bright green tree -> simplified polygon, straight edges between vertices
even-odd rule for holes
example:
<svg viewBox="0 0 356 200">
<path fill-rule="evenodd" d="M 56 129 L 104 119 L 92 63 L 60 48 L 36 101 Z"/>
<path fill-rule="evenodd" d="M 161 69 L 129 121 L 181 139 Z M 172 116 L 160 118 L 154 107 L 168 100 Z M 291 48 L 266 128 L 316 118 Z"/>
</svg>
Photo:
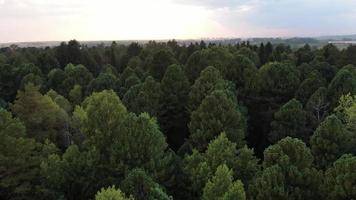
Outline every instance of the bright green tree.
<svg viewBox="0 0 356 200">
<path fill-rule="evenodd" d="M 171 156 L 170 152 L 167 152 L 167 144 L 164 136 L 160 130 L 155 119 L 150 117 L 147 113 L 143 113 L 138 116 L 132 113 L 127 115 L 122 123 L 116 131 L 117 135 L 108 139 L 111 141 L 109 145 L 111 153 L 110 158 L 113 166 L 120 168 L 121 166 L 126 173 L 131 169 L 138 167 L 145 169 L 148 172 L 155 175 L 155 178 L 160 178 L 164 179 L 164 177 L 170 170 L 168 166 L 167 166 L 171 160 Z"/>
<path fill-rule="evenodd" d="M 108 156 L 113 139 L 120 133 L 118 131 L 121 124 L 124 120 L 127 113 L 126 107 L 122 103 L 119 97 L 111 90 L 105 90 L 98 93 L 94 92 L 91 96 L 87 97 L 82 104 L 82 107 L 76 107 L 76 108 L 73 114 L 78 120 L 81 131 L 86 134 L 88 142 L 92 145 L 96 147 L 100 152 L 106 156 Z"/>
<path fill-rule="evenodd" d="M 106 188 L 102 188 L 100 191 L 99 190 L 95 196 L 95 200 L 133 200 L 133 198 L 131 197 L 127 198 L 123 192 L 119 189 L 116 189 L 115 186 L 111 186 L 111 187 Z"/>
<path fill-rule="evenodd" d="M 234 174 L 233 173 L 234 178 L 242 180 L 244 184 L 248 184 L 252 180 L 259 169 L 258 160 L 253 154 L 253 150 L 249 149 L 246 147 L 239 149 L 236 148 L 236 144 L 228 140 L 225 133 L 221 133 L 217 138 L 210 142 L 206 151 L 201 153 L 194 149 L 192 154 L 188 154 L 184 157 L 183 164 L 184 162 L 183 172 L 187 175 L 190 182 L 193 195 L 200 196 L 203 188 L 208 179 L 212 177 L 218 166 L 225 164 L 228 167 L 233 170 Z"/>
<path fill-rule="evenodd" d="M 243 185 L 241 181 L 233 181 L 233 172 L 225 165 L 220 165 L 217 169 L 214 175 L 206 184 L 204 188 L 203 193 L 202 199 L 205 200 L 227 200 L 231 199 L 240 200 L 244 200 L 247 198 L 246 197 Z"/>
</svg>

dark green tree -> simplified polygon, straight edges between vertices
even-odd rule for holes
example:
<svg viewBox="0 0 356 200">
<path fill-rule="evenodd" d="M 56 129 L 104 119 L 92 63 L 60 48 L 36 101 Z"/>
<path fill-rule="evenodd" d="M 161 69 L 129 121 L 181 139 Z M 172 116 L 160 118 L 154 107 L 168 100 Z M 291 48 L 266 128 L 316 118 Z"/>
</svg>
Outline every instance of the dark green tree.
<svg viewBox="0 0 356 200">
<path fill-rule="evenodd" d="M 232 55 L 226 48 L 218 47 L 213 47 L 211 48 L 207 48 L 200 51 L 198 51 L 192 54 L 188 59 L 185 67 L 185 71 L 187 75 L 190 82 L 192 83 L 194 82 L 196 78 L 198 78 L 202 70 L 209 66 L 212 66 L 219 70 L 222 74 L 226 74 L 226 70 L 228 65 L 231 61 L 232 57 Z"/>
<path fill-rule="evenodd" d="M 168 67 L 169 66 L 176 63 L 176 61 L 173 54 L 169 51 L 165 50 L 161 50 L 159 51 L 153 55 L 153 59 L 150 65 L 150 67 L 149 71 L 151 75 L 152 76 L 158 81 L 160 81 L 163 77 Z"/>
<path fill-rule="evenodd" d="M 233 142 L 237 143 L 238 147 L 242 147 L 244 143 L 245 133 L 245 121 L 244 117 L 241 113 L 238 106 L 235 102 L 228 98 L 225 92 L 221 91 L 215 91 L 204 99 L 201 104 L 196 111 L 192 112 L 191 117 L 191 121 L 189 124 L 190 136 L 190 140 L 193 146 L 199 150 L 204 150 L 207 146 L 209 142 L 222 132 L 225 132 L 228 138 Z"/>
<path fill-rule="evenodd" d="M 100 175 L 96 167 L 100 166 L 99 153 L 93 149 L 86 151 L 80 150 L 77 145 L 72 145 L 67 148 L 63 155 L 53 154 L 49 155 L 47 159 L 43 160 L 41 167 L 41 173 L 44 178 L 44 185 L 50 198 L 64 198 L 69 200 L 82 199 L 90 199 L 100 187 L 100 182 L 103 181 L 99 179 Z"/>
<path fill-rule="evenodd" d="M 342 123 L 335 115 L 331 115 L 324 120 L 319 126 L 314 133 L 310 140 L 311 148 L 316 161 L 316 165 L 322 168 L 326 168 L 329 166 L 348 150 L 350 141 L 349 135 L 346 130 Z"/>
<path fill-rule="evenodd" d="M 168 67 L 168 68 L 161 82 L 161 92 L 162 90 L 160 101 L 159 123 L 163 131 L 167 137 L 168 142 L 174 149 L 178 149 L 184 142 L 184 141 L 188 136 L 188 131 L 187 124 L 189 121 L 189 116 L 186 108 L 188 99 L 189 87 L 189 82 L 181 66 L 177 65 L 172 65 Z"/>
<path fill-rule="evenodd" d="M 269 97 L 277 96 L 286 98 L 287 97 L 292 97 L 299 85 L 300 80 L 299 79 L 299 74 L 295 67 L 287 63 L 279 63 L 275 62 L 273 63 L 269 63 L 261 67 L 258 72 L 259 78 L 258 76 L 259 85 L 261 92 L 261 94 Z"/>
<path fill-rule="evenodd" d="M 302 81 L 297 91 L 296 92 L 295 96 L 299 101 L 305 105 L 309 99 L 314 93 L 317 90 L 321 87 L 325 87 L 326 85 L 326 80 L 321 76 L 319 72 L 315 70 L 316 71 L 312 71 L 303 82 Z"/>
<path fill-rule="evenodd" d="M 40 164 L 48 155 L 57 151 L 54 145 L 48 144 L 41 144 L 32 139 L 26 138 L 25 127 L 18 118 L 13 118 L 11 114 L 0 107 L 0 187 L 0 198 L 12 200 L 19 199 L 41 199 L 43 196 L 41 184 L 40 169 Z"/>
<path fill-rule="evenodd" d="M 341 69 L 335 76 L 331 82 L 328 87 L 328 94 L 331 100 L 331 107 L 335 107 L 341 96 L 349 93 L 353 95 L 356 94 L 356 78 L 352 73 L 351 71 L 346 69 Z"/>
<path fill-rule="evenodd" d="M 271 124 L 271 132 L 269 136 L 269 140 L 273 143 L 275 143 L 280 140 L 288 136 L 301 139 L 305 142 L 309 140 L 309 132 L 306 127 L 307 113 L 303 109 L 303 107 L 301 103 L 295 99 L 292 99 L 280 108 L 274 115 L 274 119 Z"/>
<path fill-rule="evenodd" d="M 130 171 L 130 172 L 121 184 L 121 187 L 124 192 L 131 195 L 137 200 L 171 200 L 172 198 L 165 193 L 159 184 L 154 181 L 149 175 L 147 175 L 145 171 L 141 169 L 134 169 Z"/>
<path fill-rule="evenodd" d="M 356 181 L 355 183 L 356 175 L 355 171 L 356 169 L 356 157 L 349 154 L 343 156 L 334 162 L 332 166 L 326 170 L 325 175 L 324 182 L 322 186 L 322 190 L 324 195 L 324 199 L 330 200 L 347 199 L 351 199 L 355 198 L 356 194 Z"/>
<path fill-rule="evenodd" d="M 224 81 L 219 71 L 215 68 L 211 66 L 209 66 L 202 71 L 200 75 L 195 81 L 191 88 L 190 93 L 189 91 L 188 107 L 190 111 L 195 111 L 199 106 L 205 97 L 212 93 L 214 90 L 219 89 L 224 89 L 220 87 L 224 85 L 223 81 Z"/>
</svg>

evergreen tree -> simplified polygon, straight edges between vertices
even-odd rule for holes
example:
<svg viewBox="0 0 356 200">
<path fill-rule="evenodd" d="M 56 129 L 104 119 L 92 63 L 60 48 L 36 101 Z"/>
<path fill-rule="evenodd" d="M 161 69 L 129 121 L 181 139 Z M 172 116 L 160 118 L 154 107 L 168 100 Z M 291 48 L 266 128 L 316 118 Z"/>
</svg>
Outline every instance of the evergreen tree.
<svg viewBox="0 0 356 200">
<path fill-rule="evenodd" d="M 111 186 L 113 187 L 103 188 L 99 191 L 97 193 L 95 196 L 95 200 L 133 200 L 133 198 L 131 197 L 127 198 L 123 192 L 119 189 L 116 189 L 115 186 Z"/>
<path fill-rule="evenodd" d="M 217 169 L 214 176 L 207 182 L 204 188 L 202 199 L 205 200 L 218 200 L 222 199 L 226 200 L 230 199 L 241 200 L 245 200 L 246 198 L 245 192 L 243 186 L 243 184 L 239 181 L 234 182 L 233 180 L 232 171 L 225 165 L 220 165 Z"/>
<path fill-rule="evenodd" d="M 201 151 L 205 149 L 210 141 L 215 137 L 222 132 L 225 132 L 228 138 L 233 142 L 237 143 L 238 147 L 240 147 L 244 144 L 245 132 L 245 121 L 244 117 L 241 113 L 237 104 L 227 97 L 227 95 L 222 91 L 215 91 L 204 99 L 198 109 L 191 114 L 191 121 L 189 127 L 191 133 L 190 140 L 194 147 Z"/>
<path fill-rule="evenodd" d="M 274 120 L 271 124 L 271 132 L 269 138 L 272 143 L 274 143 L 288 136 L 289 136 L 301 139 L 304 141 L 308 141 L 309 137 L 306 127 L 307 114 L 303 109 L 303 107 L 301 103 L 295 99 L 292 99 L 280 108 L 280 110 L 274 114 Z"/>
<path fill-rule="evenodd" d="M 39 199 L 43 196 L 41 184 L 40 167 L 41 162 L 51 153 L 58 152 L 54 145 L 46 143 L 47 144 L 40 144 L 31 139 L 25 137 L 25 127 L 18 118 L 13 118 L 11 114 L 0 107 L 0 186 L 0 199 L 10 199 L 8 200 L 22 199 L 27 200 L 39 198 Z"/>
<path fill-rule="evenodd" d="M 67 113 L 56 104 L 49 96 L 40 94 L 38 87 L 32 84 L 28 84 L 23 91 L 19 91 L 16 99 L 14 103 L 10 106 L 13 113 L 23 121 L 26 127 L 28 136 L 35 138 L 38 142 L 43 142 L 48 139 L 62 147 L 67 145 L 69 141 L 66 141 L 66 133 L 64 132 L 68 122 L 68 117 Z"/>
<path fill-rule="evenodd" d="M 130 194 L 137 200 L 171 200 L 172 198 L 165 193 L 163 191 L 159 184 L 154 181 L 151 177 L 146 174 L 144 170 L 140 169 L 133 169 L 122 182 L 121 187 L 125 193 Z"/>
<path fill-rule="evenodd" d="M 320 198 L 319 187 L 321 183 L 321 173 L 314 168 L 313 167 L 313 157 L 310 151 L 302 141 L 288 137 L 281 140 L 276 144 L 269 147 L 264 151 L 264 159 L 263 164 L 264 170 L 257 176 L 255 180 L 250 186 L 250 194 L 256 199 L 313 199 Z"/>
<path fill-rule="evenodd" d="M 345 128 L 342 123 L 335 115 L 331 115 L 324 120 L 319 126 L 314 133 L 310 140 L 311 148 L 316 160 L 316 165 L 322 168 L 325 168 L 329 166 L 335 161 L 349 149 L 350 142 L 350 138 L 348 133 L 346 132 Z"/>
<path fill-rule="evenodd" d="M 352 199 L 356 197 L 356 172 L 355 174 L 356 166 L 356 157 L 349 154 L 343 156 L 333 163 L 333 165 L 328 169 L 326 171 L 323 186 L 322 184 L 322 189 L 325 199 L 329 200 L 348 199 Z"/>
<path fill-rule="evenodd" d="M 188 136 L 188 131 L 187 124 L 189 120 L 188 112 L 186 108 L 188 99 L 189 87 L 189 82 L 182 69 L 179 65 L 172 65 L 168 67 L 168 68 L 161 82 L 161 89 L 162 91 L 160 101 L 160 110 L 158 119 L 161 127 L 164 133 L 166 134 L 168 142 L 174 149 L 178 149 L 184 142 L 184 141 Z"/>
</svg>

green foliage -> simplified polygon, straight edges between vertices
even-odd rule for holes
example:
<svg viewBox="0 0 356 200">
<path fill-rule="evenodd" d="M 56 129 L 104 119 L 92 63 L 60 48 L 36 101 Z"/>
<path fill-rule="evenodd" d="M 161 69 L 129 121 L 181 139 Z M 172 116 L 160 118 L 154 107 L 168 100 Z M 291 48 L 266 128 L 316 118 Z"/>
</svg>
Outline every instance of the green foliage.
<svg viewBox="0 0 356 200">
<path fill-rule="evenodd" d="M 238 50 L 237 54 L 240 55 L 244 56 L 249 59 L 257 66 L 259 66 L 260 62 L 259 64 L 259 59 L 258 54 L 249 48 L 247 47 L 243 47 Z"/>
<path fill-rule="evenodd" d="M 356 157 L 351 155 L 344 155 L 336 161 L 333 164 L 325 173 L 325 179 L 322 188 L 325 199 L 329 200 L 348 199 L 352 199 L 356 197 Z"/>
<path fill-rule="evenodd" d="M 300 85 L 295 95 L 296 97 L 301 103 L 306 104 L 308 100 L 315 91 L 322 87 L 326 86 L 326 80 L 316 71 L 312 71 L 308 76 Z"/>
<path fill-rule="evenodd" d="M 356 78 L 349 70 L 343 69 L 342 68 L 335 76 L 329 85 L 328 90 L 328 94 L 331 99 L 332 106 L 335 107 L 341 96 L 350 93 L 353 95 L 356 94 Z"/>
<path fill-rule="evenodd" d="M 82 65 L 78 65 L 68 64 L 64 69 L 65 77 L 66 77 L 63 81 L 62 79 L 62 84 L 61 86 L 66 94 L 68 94 L 71 89 L 76 85 L 80 85 L 82 88 L 86 88 L 89 84 L 90 82 L 93 78 L 93 76 L 86 67 Z"/>
<path fill-rule="evenodd" d="M 20 89 L 24 89 L 26 84 L 32 83 L 37 86 L 42 87 L 43 85 L 43 80 L 41 76 L 31 73 L 30 73 L 26 75 L 22 78 L 20 85 Z"/>
<path fill-rule="evenodd" d="M 13 118 L 11 114 L 3 109 L 0 108 L 0 185 L 0 199 L 31 199 L 36 197 L 40 198 L 42 196 L 41 191 L 40 164 L 43 159 L 49 154 L 57 151 L 54 145 L 37 143 L 32 139 L 25 138 L 25 127 L 18 118 Z"/>
<path fill-rule="evenodd" d="M 306 125 L 307 115 L 303 108 L 302 104 L 298 101 L 296 99 L 292 99 L 280 108 L 281 109 L 274 114 L 274 121 L 272 121 L 271 126 L 272 131 L 271 132 L 269 138 L 272 143 L 274 143 L 288 136 L 301 139 L 306 142 L 309 138 L 308 132 L 306 129 Z"/>
<path fill-rule="evenodd" d="M 68 95 L 69 96 L 69 100 L 73 103 L 71 104 L 77 105 L 81 104 L 83 97 L 82 87 L 79 85 L 74 85 L 74 86 L 70 91 Z"/>
<path fill-rule="evenodd" d="M 251 88 L 254 80 L 254 78 L 257 73 L 256 63 L 255 63 L 248 58 L 248 57 L 240 55 L 241 54 L 235 54 L 229 66 L 227 69 L 225 76 L 227 80 L 233 81 L 236 85 L 237 88 L 239 88 L 242 93 Z"/>
<path fill-rule="evenodd" d="M 224 86 L 224 81 L 219 71 L 215 68 L 211 66 L 209 66 L 202 71 L 200 75 L 195 81 L 191 88 L 191 89 L 189 93 L 188 106 L 190 111 L 193 111 L 197 109 L 206 96 L 210 95 L 214 90 L 221 89 L 225 89 Z"/>
<path fill-rule="evenodd" d="M 323 121 L 326 116 L 327 112 L 329 109 L 330 104 L 328 100 L 327 93 L 327 88 L 323 87 L 320 87 L 319 89 L 315 91 L 311 97 L 309 99 L 306 105 L 306 109 L 311 115 L 316 123 L 317 124 L 318 124 Z"/>
<path fill-rule="evenodd" d="M 65 78 L 66 80 L 66 74 L 62 69 L 56 68 L 57 69 L 52 69 L 47 75 L 47 83 L 48 87 L 54 90 L 59 92 L 59 93 L 63 95 L 65 93 L 65 89 L 63 88 L 62 87 L 62 83 Z"/>
<path fill-rule="evenodd" d="M 240 148 L 244 143 L 245 133 L 245 123 L 244 118 L 239 109 L 236 103 L 229 99 L 226 94 L 222 91 L 215 91 L 204 99 L 201 104 L 197 110 L 192 112 L 191 117 L 191 122 L 189 123 L 189 127 L 191 134 L 190 139 L 194 147 L 200 150 L 204 150 L 212 139 L 222 132 L 225 132 L 230 141 L 237 143 Z"/>
<path fill-rule="evenodd" d="M 140 169 L 133 169 L 122 182 L 121 187 L 124 192 L 128 194 L 130 194 L 137 200 L 171 200 L 172 198 L 165 193 L 162 189 L 151 177 L 146 174 L 144 170 Z"/>
<path fill-rule="evenodd" d="M 48 91 L 46 95 L 50 97 L 58 106 L 68 113 L 71 113 L 72 111 L 72 106 L 70 102 L 64 97 L 60 95 L 55 91 L 51 89 L 51 90 Z"/>
<path fill-rule="evenodd" d="M 116 189 L 115 186 L 111 186 L 111 187 L 106 188 L 102 188 L 100 191 L 99 190 L 95 196 L 95 200 L 133 200 L 133 198 L 131 197 L 128 198 L 124 196 L 126 195 L 122 193 L 120 189 Z"/>
<path fill-rule="evenodd" d="M 205 200 L 226 200 L 231 199 L 240 200 L 244 200 L 246 199 L 245 190 L 244 192 L 243 184 L 239 181 L 233 182 L 233 180 L 232 171 L 225 165 L 220 165 L 217 169 L 214 176 L 207 182 L 204 188 L 202 199 Z"/>
<path fill-rule="evenodd" d="M 227 73 L 226 69 L 232 58 L 232 54 L 225 48 L 217 47 L 211 47 L 213 48 L 202 49 L 204 50 L 194 52 L 188 59 L 185 67 L 185 71 L 187 75 L 190 82 L 194 82 L 199 76 L 202 70 L 209 66 L 213 66 L 221 72 L 221 74 L 225 74 Z"/>
<path fill-rule="evenodd" d="M 295 67 L 287 63 L 282 63 L 275 62 L 266 64 L 260 68 L 258 72 L 258 76 L 259 86 L 263 95 L 270 96 L 279 96 L 290 97 L 294 95 L 294 93 L 298 87 L 300 81 L 299 78 L 299 74 Z"/>
<path fill-rule="evenodd" d="M 27 131 L 27 135 L 34 138 L 38 141 L 43 142 L 47 139 L 49 139 L 58 145 L 66 145 L 61 142 L 61 137 L 63 137 L 63 131 L 68 121 L 68 117 L 65 111 L 58 106 L 48 95 L 43 95 L 39 92 L 39 88 L 33 84 L 29 84 L 25 87 L 25 91 L 19 91 L 16 99 L 14 103 L 10 106 L 13 113 L 23 121 L 26 127 Z"/>
<path fill-rule="evenodd" d="M 93 92 L 99 92 L 103 90 L 107 90 L 114 89 L 117 81 L 117 79 L 115 75 L 108 73 L 100 73 L 98 77 L 92 80 L 89 84 L 87 88 L 87 94 L 89 94 L 89 95 Z"/>
<path fill-rule="evenodd" d="M 67 199 L 90 199 L 100 187 L 98 184 L 100 183 L 99 174 L 97 171 L 96 167 L 100 165 L 99 155 L 97 151 L 93 150 L 86 151 L 82 151 L 75 145 L 68 147 L 64 154 L 61 156 L 57 154 L 50 154 L 47 159 L 42 162 L 41 167 L 41 173 L 45 180 L 44 185 L 47 189 L 48 195 L 52 198 L 58 198 L 63 197 Z"/>
<path fill-rule="evenodd" d="M 137 114 L 139 114 L 145 112 L 149 113 L 152 116 L 157 116 L 160 108 L 161 89 L 160 84 L 160 83 L 155 81 L 152 76 L 148 76 L 142 84 L 138 84 L 131 87 L 125 94 L 123 100 L 124 104 L 127 106 L 128 110 Z"/>
<path fill-rule="evenodd" d="M 75 110 L 73 115 L 78 117 L 81 127 L 82 132 L 87 135 L 87 139 L 90 144 L 94 146 L 105 155 L 107 156 L 111 144 L 112 144 L 114 136 L 118 135 L 118 130 L 125 117 L 127 113 L 125 106 L 122 103 L 119 97 L 111 90 L 105 90 L 98 93 L 94 92 L 91 96 L 86 98 L 82 104 L 82 108 L 78 107 Z"/>
<path fill-rule="evenodd" d="M 178 148 L 182 144 L 187 136 L 187 124 L 189 120 L 189 116 L 186 107 L 188 99 L 189 87 L 189 82 L 181 66 L 177 65 L 172 65 L 168 67 L 168 68 L 161 82 L 161 94 L 160 103 L 159 122 L 163 131 L 167 137 L 168 143 L 172 145 L 173 148 Z"/>
<path fill-rule="evenodd" d="M 137 116 L 131 113 L 127 115 L 117 131 L 117 135 L 111 138 L 106 138 L 111 141 L 111 146 L 110 144 L 112 160 L 118 164 L 124 164 L 125 170 L 128 170 L 136 167 L 140 167 L 158 176 L 162 175 L 160 170 L 164 169 L 170 157 L 166 151 L 167 147 L 167 144 L 164 136 L 160 130 L 155 119 L 150 117 L 148 114 L 144 113 Z"/>
<path fill-rule="evenodd" d="M 188 176 L 192 186 L 192 191 L 199 197 L 205 184 L 211 176 L 212 177 L 218 166 L 223 165 L 223 164 L 232 169 L 234 173 L 233 176 L 238 179 L 240 179 L 246 184 L 252 180 L 259 169 L 258 160 L 253 154 L 254 154 L 253 150 L 247 148 L 246 146 L 240 149 L 236 150 L 236 144 L 228 140 L 225 133 L 222 133 L 214 140 L 210 142 L 206 151 L 200 154 L 197 150 L 193 150 L 193 153 L 184 157 L 184 167 L 183 171 Z"/>
<path fill-rule="evenodd" d="M 349 145 L 350 141 L 349 135 L 346 131 L 342 123 L 335 115 L 331 115 L 324 120 L 316 130 L 310 140 L 311 148 L 316 160 L 316 165 L 322 168 L 325 168 L 329 166 L 349 149 Z"/>
<path fill-rule="evenodd" d="M 343 123 L 346 129 L 349 136 L 349 141 L 350 153 L 356 153 L 355 145 L 356 145 L 356 117 L 356 96 L 352 96 L 348 94 L 348 95 L 340 97 L 339 106 L 335 108 L 335 112 L 337 116 Z"/>
<path fill-rule="evenodd" d="M 312 167 L 313 157 L 310 151 L 302 141 L 288 137 L 281 140 L 276 144 L 269 147 L 264 151 L 264 161 L 263 163 L 264 169 L 256 178 L 249 188 L 249 192 L 256 199 L 313 199 L 320 198 L 319 187 L 321 183 L 321 173 Z"/>
<path fill-rule="evenodd" d="M 176 63 L 176 61 L 173 55 L 170 51 L 164 50 L 160 50 L 153 55 L 153 59 L 150 65 L 149 71 L 152 76 L 158 81 L 160 81 L 163 77 L 168 67 L 169 66 Z"/>
<path fill-rule="evenodd" d="M 339 49 L 331 43 L 318 49 L 307 45 L 297 49 L 300 43 L 316 42 L 308 39 L 260 39 L 238 42 L 231 40 L 193 42 L 179 41 L 136 43 L 82 44 L 73 40 L 55 47 L 37 48 L 24 48 L 14 45 L 0 49 L 0 199 L 68 199 L 140 199 L 157 200 L 184 199 L 216 199 L 220 200 L 245 199 L 291 199 L 295 200 L 314 199 L 351 199 L 355 198 L 356 97 L 355 46 Z"/>
</svg>

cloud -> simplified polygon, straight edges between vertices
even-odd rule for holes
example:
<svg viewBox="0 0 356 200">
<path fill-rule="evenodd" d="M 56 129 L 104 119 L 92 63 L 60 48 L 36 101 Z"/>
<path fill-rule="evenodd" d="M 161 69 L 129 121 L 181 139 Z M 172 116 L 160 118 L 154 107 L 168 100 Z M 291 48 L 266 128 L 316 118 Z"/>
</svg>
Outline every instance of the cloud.
<svg viewBox="0 0 356 200">
<path fill-rule="evenodd" d="M 172 38 L 225 37 L 284 36 L 312 36 L 336 34 L 351 34 L 356 33 L 356 0 L 155 0 L 151 1 L 143 0 L 39 0 L 0 0 L 0 41 L 52 40 L 65 40 L 75 38 L 80 40 L 103 39 L 130 39 L 134 38 L 147 39 Z"/>
<path fill-rule="evenodd" d="M 260 35 L 277 36 L 312 36 L 334 34 L 345 34 L 356 33 L 356 26 L 354 26 L 356 19 L 356 0 L 230 0 L 232 1 L 224 0 L 176 0 L 177 2 L 202 6 L 210 10 L 215 14 L 214 18 L 219 25 L 233 35 L 244 35 L 252 33 L 247 29 L 254 30 L 254 36 Z"/>
<path fill-rule="evenodd" d="M 206 7 L 211 9 L 226 8 L 235 8 L 239 6 L 243 5 L 252 1 L 254 0 L 176 0 L 176 2 L 185 4 L 196 5 Z"/>
</svg>

